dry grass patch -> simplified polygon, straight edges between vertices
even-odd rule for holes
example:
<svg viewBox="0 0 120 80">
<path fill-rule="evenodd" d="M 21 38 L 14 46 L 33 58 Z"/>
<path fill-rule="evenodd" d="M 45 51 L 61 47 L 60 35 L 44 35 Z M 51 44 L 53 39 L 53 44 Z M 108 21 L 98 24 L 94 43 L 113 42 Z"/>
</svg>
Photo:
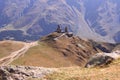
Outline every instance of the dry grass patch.
<svg viewBox="0 0 120 80">
<path fill-rule="evenodd" d="M 45 79 L 50 80 L 119 80 L 120 78 L 120 59 L 116 61 L 108 67 L 102 68 L 93 68 L 89 69 L 87 68 L 73 67 L 65 68 L 61 68 L 55 73 L 47 76 Z"/>
<path fill-rule="evenodd" d="M 22 56 L 20 57 L 16 60 L 11 63 L 14 65 L 26 65 L 35 66 L 50 67 L 59 67 L 68 66 L 72 66 L 72 63 L 65 58 L 64 57 L 60 52 L 53 48 L 49 46 L 45 43 L 43 42 L 39 42 L 39 45 L 31 48 Z"/>
<path fill-rule="evenodd" d="M 0 58 L 2 58 L 8 55 L 11 55 L 9 54 L 20 49 L 24 46 L 22 43 L 17 43 L 13 41 L 0 41 Z"/>
</svg>

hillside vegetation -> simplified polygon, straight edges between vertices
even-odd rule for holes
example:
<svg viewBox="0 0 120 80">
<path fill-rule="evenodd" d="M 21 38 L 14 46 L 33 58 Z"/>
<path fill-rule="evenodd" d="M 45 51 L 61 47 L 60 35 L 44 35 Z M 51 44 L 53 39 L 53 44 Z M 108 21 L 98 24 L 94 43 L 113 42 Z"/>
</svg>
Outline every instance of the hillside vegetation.
<svg viewBox="0 0 120 80">
<path fill-rule="evenodd" d="M 68 59 L 63 57 L 65 56 L 61 55 L 61 53 L 59 51 L 51 47 L 45 43 L 43 42 L 39 42 L 39 45 L 29 49 L 24 55 L 20 57 L 16 60 L 11 63 L 11 64 L 16 65 L 25 65 L 36 66 L 51 67 L 55 67 L 70 66 L 71 65 L 72 66 L 73 65 L 70 61 L 66 60 Z"/>
<path fill-rule="evenodd" d="M 54 33 L 48 34 L 48 35 L 41 38 L 39 42 L 39 45 L 31 48 L 23 55 L 16 60 L 11 63 L 14 65 L 28 65 L 35 66 L 52 67 L 65 67 L 76 66 L 80 66 L 84 67 L 90 57 L 95 54 L 99 52 L 107 51 L 111 51 L 114 46 L 113 44 L 113 47 L 109 47 L 110 44 L 105 43 L 103 44 L 94 42 L 90 40 L 83 40 L 78 37 L 73 35 L 74 36 L 69 36 L 67 35 L 69 34 L 60 32 L 62 33 L 52 32 Z"/>
<path fill-rule="evenodd" d="M 90 58 L 97 53 L 101 52 L 101 53 L 105 52 L 109 52 L 120 49 L 119 44 L 112 44 L 106 43 L 96 42 L 89 40 L 84 40 L 67 32 L 54 32 L 50 34 L 41 38 L 38 42 L 38 45 L 32 46 L 32 47 L 27 49 L 24 55 L 23 53 L 19 58 L 15 59 L 14 60 L 10 65 L 14 65 L 18 67 L 22 65 L 23 66 L 32 66 L 48 67 L 52 69 L 53 67 L 56 71 L 55 72 L 51 74 L 47 74 L 47 76 L 42 79 L 32 79 L 32 78 L 29 80 L 119 80 L 120 78 L 120 67 L 119 69 L 120 63 L 120 59 L 116 60 L 110 64 L 110 63 L 104 66 L 102 66 L 102 68 L 97 66 L 94 68 L 83 68 Z M 32 68 L 26 67 L 24 68 L 26 69 L 30 69 Z M 12 76 L 12 72 L 8 70 L 8 73 L 9 71 Z M 5 46 L 8 47 L 8 44 Z M 22 75 L 20 74 L 18 73 L 18 75 Z M 17 44 L 15 43 L 14 43 L 15 45 Z M 11 49 L 12 47 L 9 47 Z M 3 44 L 2 42 L 1 44 Z M 2 47 L 4 47 L 3 45 Z M 34 75 L 33 73 L 32 75 Z M 119 55 L 119 52 L 118 53 Z"/>
<path fill-rule="evenodd" d="M 25 55 L 22 56 L 13 62 L 12 64 L 17 65 L 29 65 L 36 66 L 53 67 L 66 67 L 78 65 L 80 66 L 84 66 L 87 61 L 88 58 L 92 55 L 98 52 L 98 50 L 94 48 L 90 42 L 89 41 L 85 41 L 79 38 L 74 36 L 68 37 L 66 33 L 60 33 L 54 32 L 50 34 L 41 38 L 39 42 L 39 45 L 29 49 L 25 54 Z"/>
<path fill-rule="evenodd" d="M 2 58 L 6 56 L 11 54 L 11 53 L 20 49 L 23 47 L 23 43 L 22 42 L 12 41 L 0 41 L 0 58 Z"/>
<path fill-rule="evenodd" d="M 108 66 L 101 68 L 90 68 L 92 69 L 88 68 L 73 67 L 65 68 L 59 68 L 58 71 L 52 74 L 47 76 L 47 77 L 44 78 L 47 80 L 119 80 L 120 78 L 120 59 L 113 62 L 113 63 Z"/>
</svg>

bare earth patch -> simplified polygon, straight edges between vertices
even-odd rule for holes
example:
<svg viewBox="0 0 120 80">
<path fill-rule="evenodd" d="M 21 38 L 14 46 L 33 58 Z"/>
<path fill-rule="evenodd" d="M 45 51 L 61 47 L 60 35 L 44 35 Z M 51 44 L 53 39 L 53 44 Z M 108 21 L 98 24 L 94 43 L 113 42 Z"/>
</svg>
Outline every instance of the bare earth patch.
<svg viewBox="0 0 120 80">
<path fill-rule="evenodd" d="M 23 42 L 11 41 L 0 41 L 0 58 L 2 58 L 11 54 L 11 53 L 20 49 L 24 46 Z"/>
</svg>

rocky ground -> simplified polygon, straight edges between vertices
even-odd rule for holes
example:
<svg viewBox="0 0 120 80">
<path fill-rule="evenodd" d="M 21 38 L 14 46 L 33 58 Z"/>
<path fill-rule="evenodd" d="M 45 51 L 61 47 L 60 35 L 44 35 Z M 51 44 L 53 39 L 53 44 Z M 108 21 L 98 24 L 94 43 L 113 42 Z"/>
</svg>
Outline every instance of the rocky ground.
<svg viewBox="0 0 120 80">
<path fill-rule="evenodd" d="M 114 51 L 110 53 L 98 53 L 92 56 L 88 62 L 85 67 L 90 67 L 88 68 L 92 67 L 101 66 L 102 67 L 109 64 L 115 60 L 119 59 L 120 57 L 120 51 L 119 50 L 115 50 L 117 51 Z"/>
<path fill-rule="evenodd" d="M 21 80 L 34 79 L 43 78 L 44 76 L 54 72 L 56 70 L 54 69 L 39 67 L 25 66 L 1 66 L 0 69 L 0 77 L 1 75 L 0 80 Z"/>
</svg>

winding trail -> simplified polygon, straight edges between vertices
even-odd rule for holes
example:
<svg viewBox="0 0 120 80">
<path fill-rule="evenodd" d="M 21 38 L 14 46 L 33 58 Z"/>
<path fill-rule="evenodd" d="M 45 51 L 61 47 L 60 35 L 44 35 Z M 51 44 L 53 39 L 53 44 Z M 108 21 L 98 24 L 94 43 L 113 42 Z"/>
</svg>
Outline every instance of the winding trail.
<svg viewBox="0 0 120 80">
<path fill-rule="evenodd" d="M 29 50 L 28 49 L 39 44 L 38 43 L 36 40 L 36 42 L 26 43 L 24 43 L 24 47 L 17 51 L 13 52 L 8 56 L 1 58 L 0 61 L 1 66 L 7 66 L 8 65 L 13 61 L 22 55 L 24 55 L 25 52 Z M 16 45 L 16 47 L 17 47 L 17 46 Z"/>
</svg>

